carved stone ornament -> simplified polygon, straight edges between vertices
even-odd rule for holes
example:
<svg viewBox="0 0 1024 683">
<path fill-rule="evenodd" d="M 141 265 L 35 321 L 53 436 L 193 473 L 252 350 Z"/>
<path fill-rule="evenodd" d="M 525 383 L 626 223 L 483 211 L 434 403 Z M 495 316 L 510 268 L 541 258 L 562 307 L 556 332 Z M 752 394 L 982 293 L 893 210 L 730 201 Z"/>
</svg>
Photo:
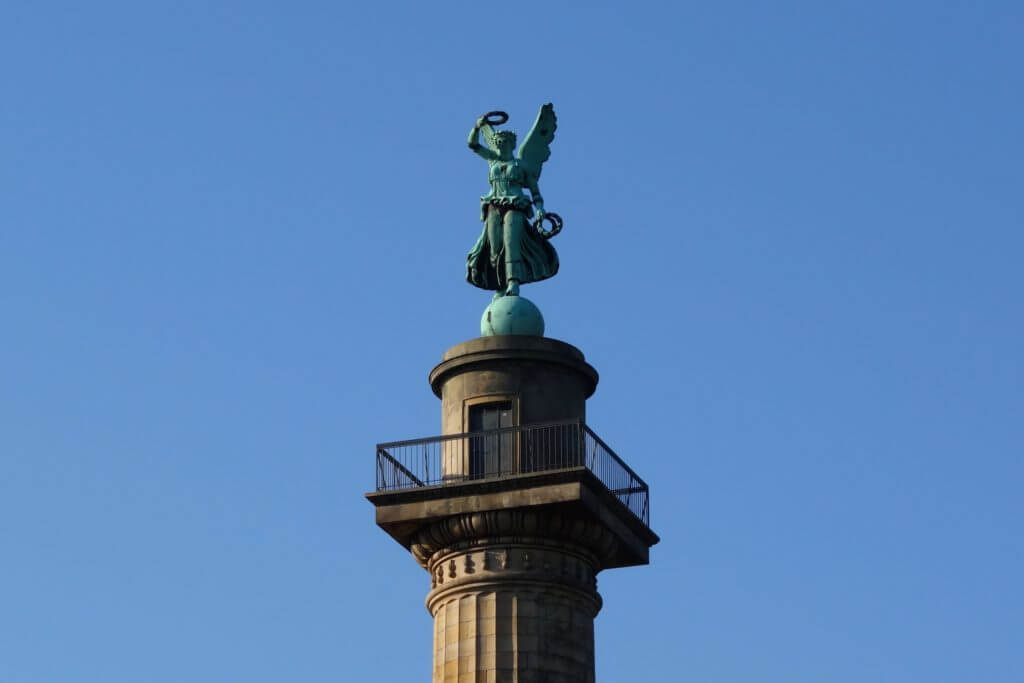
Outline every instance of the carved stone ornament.
<svg viewBox="0 0 1024 683">
<path fill-rule="evenodd" d="M 617 548 L 617 541 L 605 527 L 596 521 L 549 512 L 542 514 L 532 510 L 500 510 L 494 511 L 458 514 L 431 524 L 421 529 L 413 539 L 409 549 L 422 567 L 428 567 L 431 557 L 437 552 L 464 544 L 482 543 L 486 542 L 495 543 L 524 540 L 539 540 L 576 545 L 592 553 L 599 563 L 613 556 Z M 505 569 L 507 560 L 502 558 L 502 565 Z"/>
</svg>

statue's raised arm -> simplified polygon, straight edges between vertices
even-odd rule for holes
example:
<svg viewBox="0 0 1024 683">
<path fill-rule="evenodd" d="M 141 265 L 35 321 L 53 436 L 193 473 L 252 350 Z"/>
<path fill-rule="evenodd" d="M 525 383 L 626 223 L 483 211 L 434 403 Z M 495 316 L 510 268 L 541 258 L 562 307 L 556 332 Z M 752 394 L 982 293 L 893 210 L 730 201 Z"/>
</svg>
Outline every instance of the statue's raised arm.
<svg viewBox="0 0 1024 683">
<path fill-rule="evenodd" d="M 494 132 L 492 125 L 500 125 L 508 120 L 508 114 L 500 111 L 492 111 L 478 118 L 469 134 L 468 145 L 471 150 L 489 162 L 500 159 L 500 153 L 493 140 Z M 486 145 L 481 145 L 479 139 L 482 131 Z"/>
</svg>

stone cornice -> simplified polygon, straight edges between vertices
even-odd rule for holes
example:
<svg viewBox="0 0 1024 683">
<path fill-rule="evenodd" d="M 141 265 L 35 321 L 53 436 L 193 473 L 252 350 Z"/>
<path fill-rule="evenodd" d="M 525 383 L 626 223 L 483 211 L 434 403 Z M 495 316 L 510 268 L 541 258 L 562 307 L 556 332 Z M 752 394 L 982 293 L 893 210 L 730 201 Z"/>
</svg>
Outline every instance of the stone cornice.
<svg viewBox="0 0 1024 683">
<path fill-rule="evenodd" d="M 445 352 L 442 361 L 429 373 L 429 380 L 433 391 L 438 397 L 442 396 L 441 387 L 450 375 L 491 363 L 525 360 L 543 362 L 566 367 L 578 373 L 586 387 L 586 398 L 594 393 L 599 379 L 597 370 L 586 361 L 582 352 L 570 344 L 549 338 L 521 336 L 493 336 L 473 339 L 452 347 Z"/>
</svg>

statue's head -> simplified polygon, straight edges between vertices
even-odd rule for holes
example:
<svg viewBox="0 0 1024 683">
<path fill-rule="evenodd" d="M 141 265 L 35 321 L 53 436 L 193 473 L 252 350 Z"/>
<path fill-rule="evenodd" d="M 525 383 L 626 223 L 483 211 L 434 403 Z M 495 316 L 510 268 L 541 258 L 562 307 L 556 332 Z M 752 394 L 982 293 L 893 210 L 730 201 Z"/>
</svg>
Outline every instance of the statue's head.
<svg viewBox="0 0 1024 683">
<path fill-rule="evenodd" d="M 503 131 L 496 131 L 492 136 L 493 143 L 497 150 L 504 156 L 510 155 L 516 144 L 516 136 L 514 132 L 502 130 Z"/>
</svg>

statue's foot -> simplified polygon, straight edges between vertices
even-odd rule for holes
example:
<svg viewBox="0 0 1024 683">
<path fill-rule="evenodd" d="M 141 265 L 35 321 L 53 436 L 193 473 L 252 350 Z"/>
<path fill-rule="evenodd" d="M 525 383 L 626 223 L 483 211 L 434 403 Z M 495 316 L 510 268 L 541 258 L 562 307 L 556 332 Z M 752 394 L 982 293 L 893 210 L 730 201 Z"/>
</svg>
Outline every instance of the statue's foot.
<svg viewBox="0 0 1024 683">
<path fill-rule="evenodd" d="M 519 285 L 517 280 L 510 280 L 506 289 L 505 295 L 510 296 L 519 296 Z"/>
</svg>

